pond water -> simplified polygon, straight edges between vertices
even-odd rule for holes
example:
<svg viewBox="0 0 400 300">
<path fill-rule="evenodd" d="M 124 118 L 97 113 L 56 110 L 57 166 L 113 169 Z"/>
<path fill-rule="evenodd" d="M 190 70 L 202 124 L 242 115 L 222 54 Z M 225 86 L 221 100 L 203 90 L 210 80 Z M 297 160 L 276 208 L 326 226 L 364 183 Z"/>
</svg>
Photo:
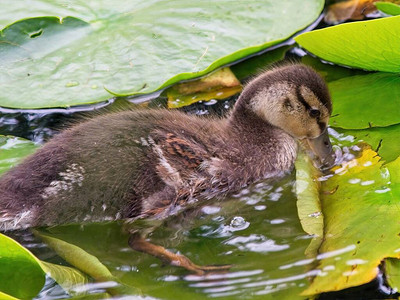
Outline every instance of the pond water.
<svg viewBox="0 0 400 300">
<path fill-rule="evenodd" d="M 228 264 L 233 266 L 228 272 L 212 274 L 203 277 L 189 274 L 186 270 L 162 264 L 157 258 L 131 250 L 127 244 L 128 236 L 124 231 L 121 224 L 116 223 L 67 226 L 61 226 L 43 230 L 46 234 L 78 246 L 96 256 L 122 283 L 140 288 L 143 293 L 161 299 L 202 299 L 206 296 L 231 299 L 238 298 L 252 298 L 256 295 L 263 295 L 273 293 L 281 295 L 297 295 L 307 283 L 307 277 L 312 268 L 304 252 L 310 241 L 310 236 L 304 234 L 298 219 L 296 207 L 296 198 L 293 191 L 293 177 L 287 177 L 283 182 L 269 183 L 259 183 L 220 203 L 211 203 L 207 206 L 186 212 L 179 216 L 170 218 L 166 224 L 156 228 L 149 236 L 152 242 L 185 255 L 199 265 Z M 41 259 L 57 261 L 57 257 L 47 248 L 42 248 L 44 244 L 28 242 L 27 246 Z M 97 286 L 89 285 L 85 288 L 99 290 Z M 39 298 L 46 298 L 47 294 L 43 292 Z"/>
<path fill-rule="evenodd" d="M 41 229 L 42 234 L 54 237 L 79 247 L 98 258 L 116 278 L 118 282 L 91 283 L 74 288 L 76 293 L 84 291 L 94 297 L 102 298 L 107 291 L 119 298 L 134 294 L 137 299 L 202 299 L 207 298 L 230 299 L 303 299 L 300 293 L 307 287 L 310 277 L 316 275 L 315 261 L 305 254 L 312 238 L 303 231 L 297 212 L 294 173 L 281 180 L 261 182 L 247 188 L 221 202 L 211 202 L 202 207 L 193 208 L 169 219 L 162 224 L 137 222 L 130 225 L 150 228 L 148 237 L 151 242 L 187 256 L 195 263 L 201 265 L 233 265 L 228 272 L 197 276 L 189 273 L 185 270 L 167 265 L 146 254 L 133 251 L 128 245 L 128 234 L 124 224 L 118 222 L 80 225 L 68 225 Z M 45 141 L 71 120 L 81 115 L 81 110 L 93 110 L 98 107 L 86 107 L 69 110 L 31 112 L 3 111 L 0 115 L 0 133 L 21 136 L 39 142 Z M 28 231 L 14 232 L 12 236 L 42 260 L 65 265 L 70 265 L 39 238 Z M 387 289 L 381 276 L 371 284 L 344 292 L 320 295 L 321 299 L 389 298 L 392 291 Z M 335 79 L 355 74 L 359 71 L 325 65 L 311 57 L 301 57 L 304 53 L 299 49 L 293 48 L 286 53 L 287 60 L 299 60 L 315 66 L 326 73 L 326 79 Z M 225 114 L 232 106 L 236 97 L 227 100 L 195 104 L 182 109 L 189 113 L 202 114 Z M 48 277 L 47 283 L 36 299 L 58 299 L 72 297 Z M 259 62 L 264 60 L 267 66 L 270 62 L 265 57 L 259 56 L 242 63 L 244 68 L 251 69 L 251 65 L 256 65 L 257 70 L 265 66 Z M 105 109 L 122 106 L 131 106 L 130 102 L 143 102 L 136 99 L 119 99 Z M 145 103 L 149 106 L 165 106 L 165 98 L 161 96 Z M 342 252 L 332 253 L 340 258 Z M 284 54 L 289 46 L 284 46 Z M 273 51 L 282 51 L 282 47 Z"/>
</svg>

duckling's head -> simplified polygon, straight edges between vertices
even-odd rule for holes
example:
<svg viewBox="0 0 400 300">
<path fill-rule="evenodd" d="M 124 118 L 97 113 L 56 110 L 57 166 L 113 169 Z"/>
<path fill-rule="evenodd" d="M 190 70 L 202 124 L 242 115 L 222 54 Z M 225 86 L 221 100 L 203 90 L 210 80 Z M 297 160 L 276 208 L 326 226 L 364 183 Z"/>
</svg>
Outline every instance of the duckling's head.
<svg viewBox="0 0 400 300">
<path fill-rule="evenodd" d="M 273 69 L 262 74 L 251 81 L 244 89 L 238 101 L 237 110 L 245 110 L 250 111 L 268 123 L 282 129 L 293 137 L 300 140 L 306 140 L 311 148 L 318 157 L 324 167 L 332 166 L 335 159 L 327 132 L 327 128 L 330 115 L 332 111 L 332 106 L 329 91 L 324 81 L 312 68 L 299 64 L 294 64 Z"/>
</svg>

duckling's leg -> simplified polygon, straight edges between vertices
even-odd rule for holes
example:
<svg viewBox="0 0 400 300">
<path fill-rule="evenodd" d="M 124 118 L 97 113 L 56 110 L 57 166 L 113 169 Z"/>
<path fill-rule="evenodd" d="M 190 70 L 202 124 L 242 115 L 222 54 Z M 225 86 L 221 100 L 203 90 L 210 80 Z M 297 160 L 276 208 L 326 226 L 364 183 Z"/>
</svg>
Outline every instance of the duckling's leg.
<svg viewBox="0 0 400 300">
<path fill-rule="evenodd" d="M 211 266 L 200 266 L 195 264 L 189 259 L 183 255 L 173 253 L 161 246 L 153 244 L 147 241 L 138 233 L 132 233 L 129 239 L 129 243 L 130 247 L 137 251 L 149 254 L 171 265 L 176 266 L 182 267 L 186 269 L 199 275 L 203 275 L 207 273 L 220 272 L 226 271 L 231 268 L 231 265 Z"/>
</svg>

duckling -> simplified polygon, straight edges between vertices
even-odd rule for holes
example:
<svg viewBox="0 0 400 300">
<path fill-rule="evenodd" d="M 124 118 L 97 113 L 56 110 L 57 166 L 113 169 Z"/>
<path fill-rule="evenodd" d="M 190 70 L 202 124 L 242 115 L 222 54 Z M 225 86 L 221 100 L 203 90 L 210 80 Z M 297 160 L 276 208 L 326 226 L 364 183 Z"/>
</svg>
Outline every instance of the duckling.
<svg viewBox="0 0 400 300">
<path fill-rule="evenodd" d="M 297 140 L 306 141 L 319 159 L 322 165 L 331 166 L 335 159 L 327 132 L 327 127 L 332 108 L 329 92 L 322 78 L 312 69 L 299 63 L 273 69 L 260 74 L 247 84 L 227 118 L 213 119 L 191 116 L 178 111 L 159 110 L 145 110 L 125 111 L 103 115 L 76 125 L 57 135 L 34 154 L 0 178 L 0 230 L 4 231 L 37 226 L 44 226 L 77 222 L 90 222 L 121 219 L 164 218 L 175 213 L 189 203 L 211 199 L 219 199 L 252 183 L 263 179 L 280 177 L 292 170 L 297 151 Z M 141 251 L 140 245 L 135 248 Z"/>
</svg>

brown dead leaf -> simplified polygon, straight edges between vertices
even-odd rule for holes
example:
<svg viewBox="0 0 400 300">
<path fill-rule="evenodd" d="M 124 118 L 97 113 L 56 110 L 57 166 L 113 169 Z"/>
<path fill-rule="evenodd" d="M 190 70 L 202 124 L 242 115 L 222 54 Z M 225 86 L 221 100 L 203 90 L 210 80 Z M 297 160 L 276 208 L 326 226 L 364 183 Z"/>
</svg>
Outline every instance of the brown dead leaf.
<svg viewBox="0 0 400 300">
<path fill-rule="evenodd" d="M 325 22 L 328 24 L 335 24 L 343 22 L 349 20 L 360 20 L 364 19 L 367 15 L 372 13 L 376 11 L 377 9 L 373 3 L 381 0 L 348 0 L 333 4 L 328 7 L 327 12 L 325 16 Z M 385 2 L 389 2 L 397 4 L 400 4 L 400 0 L 383 0 Z"/>
<path fill-rule="evenodd" d="M 329 6 L 327 12 L 325 16 L 325 22 L 329 24 L 335 24 L 343 22 L 347 20 L 360 20 L 364 19 L 366 15 L 371 13 L 377 10 L 374 4 L 372 4 L 378 0 L 347 0 L 349 1 L 344 1 L 333 4 Z"/>
<path fill-rule="evenodd" d="M 208 90 L 224 87 L 231 87 L 240 85 L 240 83 L 236 77 L 230 69 L 230 68 L 226 67 L 219 70 L 207 76 L 194 81 L 177 84 L 174 88 L 178 93 L 185 95 L 191 94 L 199 92 L 204 92 Z"/>
<path fill-rule="evenodd" d="M 171 87 L 167 90 L 168 102 L 168 108 L 176 108 L 186 106 L 199 101 L 207 101 L 213 99 L 224 99 L 240 92 L 242 88 L 240 82 L 229 68 L 227 67 L 219 70 L 207 76 L 194 81 L 181 83 Z"/>
</svg>

